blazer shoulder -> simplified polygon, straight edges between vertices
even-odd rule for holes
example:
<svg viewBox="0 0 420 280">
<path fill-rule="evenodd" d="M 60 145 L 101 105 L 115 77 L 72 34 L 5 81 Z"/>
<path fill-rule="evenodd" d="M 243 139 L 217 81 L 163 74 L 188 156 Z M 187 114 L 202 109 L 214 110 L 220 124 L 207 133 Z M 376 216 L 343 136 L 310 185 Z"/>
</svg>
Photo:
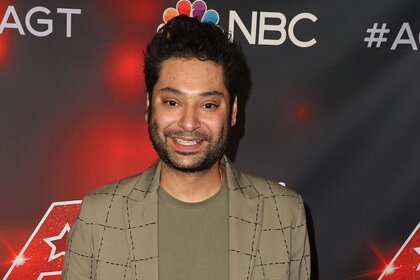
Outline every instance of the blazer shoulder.
<svg viewBox="0 0 420 280">
<path fill-rule="evenodd" d="M 285 225 L 290 225 L 293 227 L 299 225 L 305 224 L 305 207 L 301 196 L 295 191 L 279 184 L 277 182 L 254 176 L 249 176 L 249 178 L 255 188 L 260 195 L 264 197 L 265 212 L 266 217 L 270 217 L 275 220 L 281 216 L 282 222 Z M 276 212 L 280 216 L 275 216 Z"/>
<path fill-rule="evenodd" d="M 248 175 L 246 175 L 253 185 L 257 191 L 257 192 L 266 197 L 279 196 L 296 198 L 300 199 L 300 195 L 295 191 L 284 186 L 274 181 L 263 178 L 250 175 L 246 174 Z"/>
<path fill-rule="evenodd" d="M 271 201 L 274 197 L 277 202 L 277 206 L 291 212 L 300 212 L 304 206 L 302 197 L 297 192 L 274 181 L 270 180 L 264 178 L 247 175 L 252 184 L 255 188 L 258 193 L 264 197 L 266 201 Z"/>
<path fill-rule="evenodd" d="M 123 179 L 106 184 L 98 188 L 91 191 L 83 198 L 82 203 L 80 207 L 79 214 L 79 218 L 87 222 L 99 221 L 103 220 L 103 215 L 108 213 L 108 209 L 111 209 L 111 203 L 112 205 L 112 212 L 123 207 L 124 202 L 130 193 L 134 188 L 136 184 L 143 174 L 141 173 Z"/>
<path fill-rule="evenodd" d="M 88 197 L 92 197 L 97 196 L 101 194 L 112 194 L 120 196 L 127 196 L 132 190 L 137 182 L 139 181 L 141 177 L 144 172 L 128 177 L 112 182 L 106 184 L 98 188 L 93 190 L 87 194 L 85 198 Z"/>
</svg>

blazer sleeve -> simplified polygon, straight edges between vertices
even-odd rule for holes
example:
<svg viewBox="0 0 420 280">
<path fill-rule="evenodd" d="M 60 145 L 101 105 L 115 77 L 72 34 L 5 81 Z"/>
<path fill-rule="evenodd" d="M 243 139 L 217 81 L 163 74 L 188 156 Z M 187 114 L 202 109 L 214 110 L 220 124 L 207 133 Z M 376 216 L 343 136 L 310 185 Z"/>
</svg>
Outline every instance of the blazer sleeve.
<svg viewBox="0 0 420 280">
<path fill-rule="evenodd" d="M 95 279 L 94 275 L 95 275 L 94 271 L 95 267 L 91 238 L 88 226 L 84 218 L 84 207 L 82 203 L 76 219 L 71 228 L 66 243 L 66 250 L 62 270 L 62 280 L 70 280 Z"/>
<path fill-rule="evenodd" d="M 309 280 L 311 273 L 311 261 L 309 241 L 307 230 L 306 216 L 305 211 L 304 204 L 302 199 L 300 196 L 299 205 L 299 211 L 293 231 L 292 237 L 291 248 L 290 279 L 293 280 Z"/>
</svg>

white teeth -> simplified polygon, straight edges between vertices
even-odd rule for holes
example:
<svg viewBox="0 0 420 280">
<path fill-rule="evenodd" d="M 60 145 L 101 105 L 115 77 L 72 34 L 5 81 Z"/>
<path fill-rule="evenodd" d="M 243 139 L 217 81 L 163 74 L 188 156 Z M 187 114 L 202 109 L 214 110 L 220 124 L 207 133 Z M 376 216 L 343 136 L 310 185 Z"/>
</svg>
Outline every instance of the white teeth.
<svg viewBox="0 0 420 280">
<path fill-rule="evenodd" d="M 191 146 L 189 145 L 194 145 L 200 142 L 200 140 L 194 140 L 190 141 L 177 138 L 175 138 L 175 141 L 180 144 L 182 145 Z"/>
</svg>

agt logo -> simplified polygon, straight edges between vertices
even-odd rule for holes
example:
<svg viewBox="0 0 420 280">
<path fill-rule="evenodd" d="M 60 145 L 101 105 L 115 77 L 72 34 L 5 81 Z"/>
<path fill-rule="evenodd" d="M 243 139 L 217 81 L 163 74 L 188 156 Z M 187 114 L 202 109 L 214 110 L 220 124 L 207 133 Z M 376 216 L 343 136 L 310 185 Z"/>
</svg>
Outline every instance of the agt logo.
<svg viewBox="0 0 420 280">
<path fill-rule="evenodd" d="M 2 280 L 59 280 L 61 277 L 62 266 L 65 253 L 66 241 L 71 226 L 76 218 L 80 205 L 81 201 L 67 201 L 63 202 L 53 202 L 36 228 L 18 255 L 13 256 L 13 263 Z"/>
<path fill-rule="evenodd" d="M 29 32 L 33 35 L 39 37 L 44 37 L 50 35 L 53 31 L 53 19 L 41 17 L 46 15 L 50 15 L 51 12 L 47 7 L 37 6 L 30 9 L 26 14 L 24 18 L 24 24 Z M 22 22 L 14 6 L 8 6 L 2 18 L 0 25 L 0 34 L 2 34 L 5 29 L 17 29 L 20 35 L 26 35 L 25 31 L 23 27 Z M 65 15 L 66 21 L 66 37 L 72 37 L 72 16 L 81 14 L 81 9 L 63 8 L 57 8 L 56 13 Z M 36 19 L 37 26 L 35 28 L 33 24 L 34 20 L 32 19 Z"/>
<path fill-rule="evenodd" d="M 401 280 L 420 279 L 420 222 L 388 265 L 386 267 L 381 275 L 377 280 Z"/>
<path fill-rule="evenodd" d="M 288 37 L 293 44 L 299 47 L 304 48 L 311 47 L 317 43 L 316 39 L 304 40 L 298 37 L 295 33 L 295 28 L 302 20 L 309 21 L 313 23 L 317 21 L 317 17 L 313 14 L 305 12 L 295 15 L 289 22 L 287 28 L 287 17 L 281 12 L 251 11 L 251 22 L 249 30 L 236 10 L 229 10 L 229 19 L 228 30 L 234 40 L 235 28 L 238 28 L 250 45 L 271 45 L 275 46 L 282 45 Z M 182 0 L 177 3 L 176 8 L 167 8 L 163 13 L 163 22 L 158 28 L 158 30 L 173 17 L 183 14 L 197 18 L 203 22 L 211 22 L 216 24 L 220 21 L 218 12 L 212 9 L 207 10 L 207 4 L 201 0 L 197 0 L 192 3 L 186 0 Z M 274 38 L 267 38 L 267 32 L 273 34 L 278 33 Z M 280 22 L 275 24 L 268 24 L 267 21 L 272 22 Z M 258 18 L 259 20 L 259 26 L 257 31 Z"/>
</svg>

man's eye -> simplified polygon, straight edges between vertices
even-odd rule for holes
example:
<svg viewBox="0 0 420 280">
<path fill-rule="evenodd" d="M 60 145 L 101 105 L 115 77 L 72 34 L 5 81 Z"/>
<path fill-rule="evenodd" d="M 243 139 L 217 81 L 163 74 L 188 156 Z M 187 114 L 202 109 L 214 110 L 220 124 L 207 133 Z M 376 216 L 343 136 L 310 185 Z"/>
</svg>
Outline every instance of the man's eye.
<svg viewBox="0 0 420 280">
<path fill-rule="evenodd" d="M 177 102 L 172 100 L 168 100 L 164 102 L 166 103 L 170 106 L 176 106 L 177 104 Z"/>
<path fill-rule="evenodd" d="M 206 109 L 214 109 L 218 106 L 215 104 L 211 103 L 207 103 L 202 106 Z"/>
</svg>

